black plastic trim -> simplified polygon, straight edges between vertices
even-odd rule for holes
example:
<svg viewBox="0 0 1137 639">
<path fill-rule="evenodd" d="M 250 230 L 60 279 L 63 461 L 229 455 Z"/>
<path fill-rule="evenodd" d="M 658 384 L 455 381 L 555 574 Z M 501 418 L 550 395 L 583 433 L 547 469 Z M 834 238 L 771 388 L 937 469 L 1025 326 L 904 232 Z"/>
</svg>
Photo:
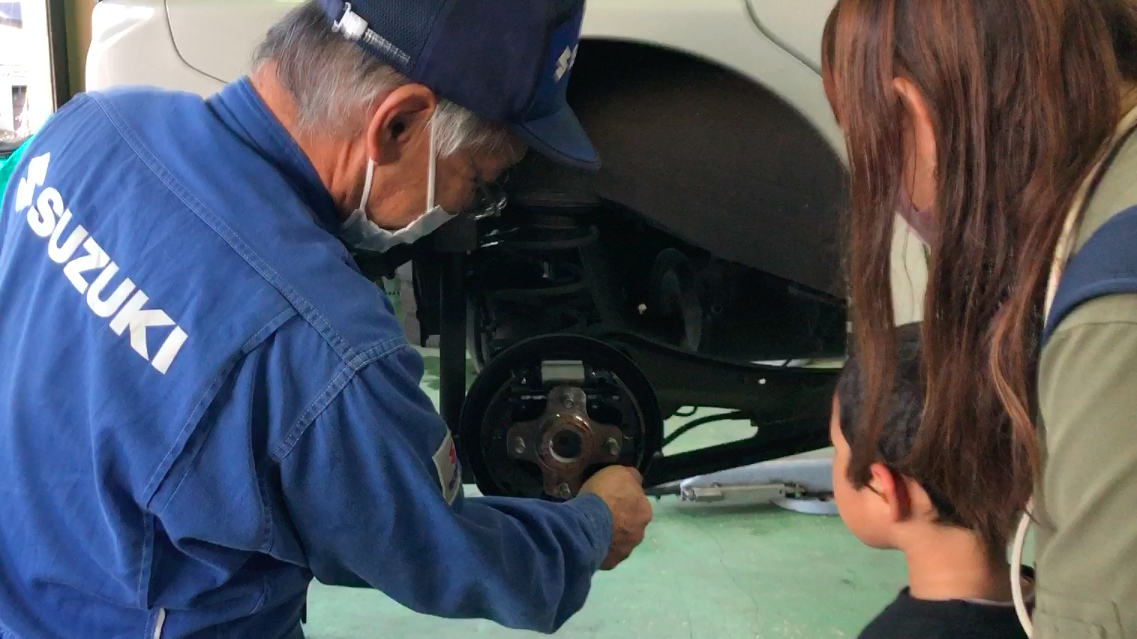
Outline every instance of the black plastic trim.
<svg viewBox="0 0 1137 639">
<path fill-rule="evenodd" d="M 25 138 L 10 142 L 6 142 L 0 141 L 0 160 L 8 159 L 26 140 Z"/>
<path fill-rule="evenodd" d="M 54 105 L 55 110 L 62 108 L 73 96 L 71 89 L 69 66 L 68 45 L 65 0 L 46 0 L 47 6 L 48 39 L 50 50 Z"/>
</svg>

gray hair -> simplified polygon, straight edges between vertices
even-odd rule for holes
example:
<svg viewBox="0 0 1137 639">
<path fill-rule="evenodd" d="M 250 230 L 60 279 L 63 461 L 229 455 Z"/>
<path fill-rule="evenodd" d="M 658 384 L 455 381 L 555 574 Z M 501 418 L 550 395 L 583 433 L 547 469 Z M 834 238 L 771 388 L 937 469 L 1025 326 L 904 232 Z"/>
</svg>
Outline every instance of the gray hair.
<svg viewBox="0 0 1137 639">
<path fill-rule="evenodd" d="M 345 138 L 363 134 L 368 122 L 371 108 L 392 90 L 410 83 L 408 79 L 335 31 L 326 15 L 316 2 L 309 0 L 289 13 L 269 30 L 266 37 L 254 52 L 254 67 L 259 68 L 270 62 L 275 64 L 277 77 L 296 102 L 298 125 L 302 131 Z M 443 158 L 464 149 L 492 153 L 512 149 L 518 142 L 503 128 L 450 101 L 439 98 L 434 116 L 439 153 Z"/>
</svg>

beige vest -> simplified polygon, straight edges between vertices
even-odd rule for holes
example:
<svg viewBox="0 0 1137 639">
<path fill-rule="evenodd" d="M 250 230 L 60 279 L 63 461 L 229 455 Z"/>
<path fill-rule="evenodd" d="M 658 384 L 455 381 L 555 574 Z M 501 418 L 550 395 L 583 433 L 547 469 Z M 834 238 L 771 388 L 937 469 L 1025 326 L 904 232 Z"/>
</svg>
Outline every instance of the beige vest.
<svg viewBox="0 0 1137 639">
<path fill-rule="evenodd" d="M 1131 91 L 1123 101 L 1129 109 L 1116 128 L 1108 150 L 1094 166 L 1080 187 L 1070 207 L 1056 248 L 1049 275 L 1044 306 L 1044 320 L 1049 316 L 1064 270 L 1077 245 L 1081 223 L 1091 202 L 1094 191 L 1108 169 L 1107 161 L 1115 155 L 1123 141 L 1137 125 L 1137 92 Z M 1033 499 L 1027 505 L 1018 527 L 1012 544 L 1011 571 L 1012 593 L 1017 614 L 1028 637 L 1033 637 L 1033 625 L 1026 607 L 1021 576 L 1022 559 L 1026 535 L 1032 521 Z"/>
<path fill-rule="evenodd" d="M 1056 247 L 1050 271 L 1044 307 L 1044 318 L 1048 317 L 1057 292 L 1062 275 L 1077 243 L 1081 222 L 1091 201 L 1094 190 L 1108 168 L 1106 162 L 1129 132 L 1137 127 L 1137 106 L 1129 110 L 1119 123 L 1116 129 L 1108 151 L 1097 162 L 1079 189 L 1068 211 L 1062 232 Z M 1125 101 L 1132 104 L 1132 99 Z"/>
</svg>

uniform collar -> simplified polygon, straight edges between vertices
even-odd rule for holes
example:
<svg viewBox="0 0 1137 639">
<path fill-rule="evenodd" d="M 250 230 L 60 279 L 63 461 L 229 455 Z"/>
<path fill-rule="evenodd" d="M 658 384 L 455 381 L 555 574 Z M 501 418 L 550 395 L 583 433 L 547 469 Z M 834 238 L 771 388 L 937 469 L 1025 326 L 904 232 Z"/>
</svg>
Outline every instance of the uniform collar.
<svg viewBox="0 0 1137 639">
<path fill-rule="evenodd" d="M 254 88 L 248 77 L 243 77 L 224 88 L 207 101 L 221 121 L 246 143 L 273 164 L 294 187 L 301 198 L 311 209 L 320 225 L 334 233 L 338 232 L 341 214 L 310 161 L 287 131 L 269 110 Z"/>
</svg>

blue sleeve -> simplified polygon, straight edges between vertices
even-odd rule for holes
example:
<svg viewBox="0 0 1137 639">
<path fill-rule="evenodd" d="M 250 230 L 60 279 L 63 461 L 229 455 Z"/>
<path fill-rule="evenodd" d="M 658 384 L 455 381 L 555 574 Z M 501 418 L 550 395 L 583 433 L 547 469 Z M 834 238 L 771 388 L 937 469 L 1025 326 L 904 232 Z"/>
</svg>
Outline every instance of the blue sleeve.
<svg viewBox="0 0 1137 639">
<path fill-rule="evenodd" d="M 533 500 L 464 497 L 452 462 L 449 433 L 427 396 L 421 391 L 422 359 L 413 349 L 405 346 L 360 370 L 328 408 L 314 421 L 281 463 L 283 495 L 315 577 L 327 584 L 374 587 L 414 611 L 442 617 L 487 619 L 511 628 L 553 633 L 584 605 L 593 576 L 607 552 L 611 540 L 612 517 L 604 501 L 590 494 L 563 504 Z"/>
</svg>

